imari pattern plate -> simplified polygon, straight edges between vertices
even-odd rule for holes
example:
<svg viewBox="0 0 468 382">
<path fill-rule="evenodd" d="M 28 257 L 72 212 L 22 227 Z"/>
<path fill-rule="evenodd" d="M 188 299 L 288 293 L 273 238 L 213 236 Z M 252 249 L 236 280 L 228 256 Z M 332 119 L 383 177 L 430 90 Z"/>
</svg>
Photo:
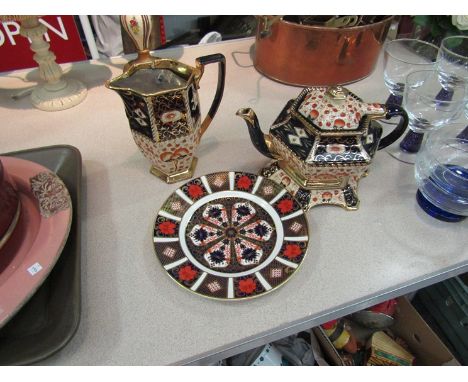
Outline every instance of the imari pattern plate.
<svg viewBox="0 0 468 382">
<path fill-rule="evenodd" d="M 308 231 L 306 218 L 298 202 L 280 185 L 264 177 L 242 172 L 219 172 L 191 180 L 175 191 L 164 203 L 156 218 L 153 237 L 156 254 L 169 276 L 183 287 L 203 296 L 220 299 L 236 300 L 255 297 L 269 292 L 285 283 L 295 272 L 303 261 L 306 254 L 308 242 Z"/>
</svg>

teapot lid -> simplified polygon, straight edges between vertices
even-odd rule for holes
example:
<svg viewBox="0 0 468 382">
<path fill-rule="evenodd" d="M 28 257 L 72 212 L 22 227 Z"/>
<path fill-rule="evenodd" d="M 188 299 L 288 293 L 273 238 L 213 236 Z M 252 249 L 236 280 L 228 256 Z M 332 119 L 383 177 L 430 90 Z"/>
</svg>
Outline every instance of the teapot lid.
<svg viewBox="0 0 468 382">
<path fill-rule="evenodd" d="M 321 133 L 332 132 L 354 132 L 359 134 L 363 128 L 360 123 L 363 115 L 382 115 L 386 113 L 383 105 L 376 103 L 368 104 L 347 89 L 341 86 L 334 86 L 332 87 L 318 87 L 306 88 L 299 96 L 295 104 L 297 113 L 301 116 L 310 124 Z"/>
</svg>

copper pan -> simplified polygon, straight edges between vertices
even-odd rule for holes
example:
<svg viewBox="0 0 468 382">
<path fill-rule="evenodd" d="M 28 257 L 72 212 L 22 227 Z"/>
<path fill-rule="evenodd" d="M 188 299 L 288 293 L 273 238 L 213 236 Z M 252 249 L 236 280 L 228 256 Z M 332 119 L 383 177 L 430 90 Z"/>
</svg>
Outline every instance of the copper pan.
<svg viewBox="0 0 468 382">
<path fill-rule="evenodd" d="M 388 16 L 378 22 L 366 25 L 340 28 L 301 24 L 284 20 L 281 16 L 259 16 L 256 37 L 254 65 L 257 70 L 268 77 L 287 84 L 301 86 L 333 85 L 350 83 L 364 78 L 372 73 L 389 29 L 393 16 Z"/>
</svg>

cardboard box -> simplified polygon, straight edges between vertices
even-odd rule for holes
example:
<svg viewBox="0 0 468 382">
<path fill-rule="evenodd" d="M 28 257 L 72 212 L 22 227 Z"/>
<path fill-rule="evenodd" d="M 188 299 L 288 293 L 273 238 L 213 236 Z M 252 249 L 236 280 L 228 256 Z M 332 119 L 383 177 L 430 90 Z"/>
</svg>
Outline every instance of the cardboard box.
<svg viewBox="0 0 468 382">
<path fill-rule="evenodd" d="M 403 339 L 408 345 L 411 352 L 416 358 L 415 365 L 438 366 L 459 366 L 459 363 L 452 354 L 422 318 L 408 300 L 404 296 L 398 299 L 398 306 L 394 317 L 395 322 L 390 329 L 397 336 Z M 320 343 L 325 354 L 331 364 L 344 366 L 345 364 L 339 353 L 333 346 L 324 332 L 321 327 L 314 327 L 313 332 Z"/>
<path fill-rule="evenodd" d="M 373 334 L 367 343 L 367 361 L 366 365 L 385 366 L 412 366 L 415 360 L 415 356 L 402 346 L 390 337 L 383 331 L 378 331 L 373 333 Z"/>
</svg>

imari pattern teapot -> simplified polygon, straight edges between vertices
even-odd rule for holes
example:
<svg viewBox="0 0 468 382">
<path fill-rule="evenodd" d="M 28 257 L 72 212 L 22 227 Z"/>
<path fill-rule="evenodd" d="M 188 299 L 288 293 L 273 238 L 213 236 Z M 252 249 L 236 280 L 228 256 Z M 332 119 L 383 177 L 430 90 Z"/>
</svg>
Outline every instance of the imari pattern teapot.
<svg viewBox="0 0 468 382">
<path fill-rule="evenodd" d="M 270 165 L 262 170 L 261 174 L 285 186 L 287 190 L 295 196 L 305 211 L 316 205 L 329 204 L 338 205 L 350 210 L 358 209 L 359 202 L 357 191 L 358 180 L 366 174 L 375 152 L 391 144 L 403 134 L 408 124 L 407 113 L 399 105 L 385 105 L 377 103 L 367 103 L 342 86 L 333 87 L 313 87 L 304 89 L 295 100 L 290 100 L 275 121 L 268 134 L 263 134 L 254 111 L 248 108 L 238 110 L 237 114 L 246 121 L 253 144 L 261 153 L 275 160 Z M 403 118 L 394 130 L 382 139 L 382 128 L 374 119 L 389 118 L 399 115 Z"/>
</svg>

